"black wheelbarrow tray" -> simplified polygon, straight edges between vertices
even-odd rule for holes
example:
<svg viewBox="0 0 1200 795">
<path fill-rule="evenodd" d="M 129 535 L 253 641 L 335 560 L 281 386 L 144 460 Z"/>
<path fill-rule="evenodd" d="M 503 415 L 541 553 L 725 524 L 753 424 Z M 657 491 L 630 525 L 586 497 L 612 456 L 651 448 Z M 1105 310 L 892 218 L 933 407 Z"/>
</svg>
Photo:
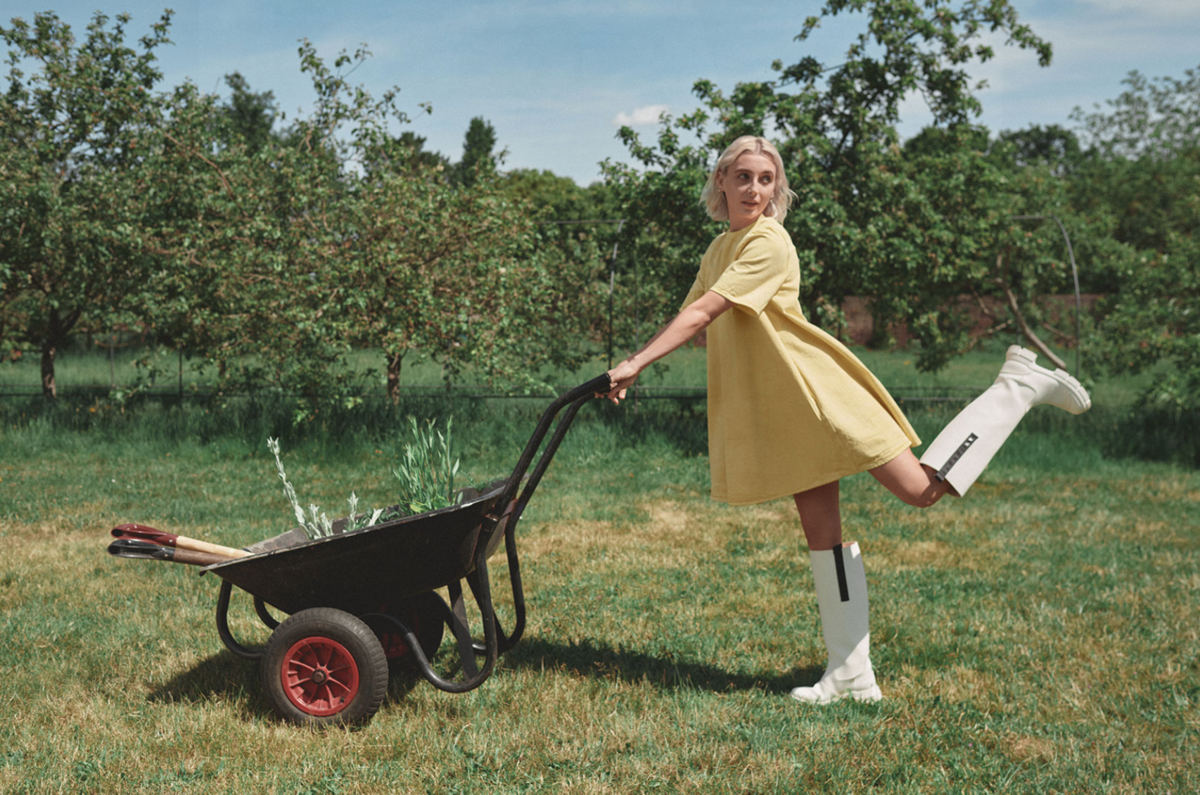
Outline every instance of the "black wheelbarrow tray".
<svg viewBox="0 0 1200 795">
<path fill-rule="evenodd" d="M 559 396 L 544 412 L 510 476 L 481 490 L 465 489 L 457 505 L 345 532 L 346 518 L 334 522 L 334 535 L 311 541 L 300 527 L 244 548 L 253 554 L 203 567 L 201 574 L 211 572 L 222 578 L 216 612 L 217 631 L 225 646 L 237 656 L 259 661 L 262 684 L 276 713 L 297 723 L 357 724 L 369 721 L 385 698 L 390 669 L 408 667 L 441 690 L 458 693 L 471 691 L 489 678 L 499 657 L 519 640 L 525 627 L 525 606 L 514 532 L 524 510 L 580 407 L 595 394 L 609 391 L 607 373 Z M 228 613 L 233 585 L 252 595 L 257 615 L 273 632 L 263 649 L 248 648 L 235 639 L 229 628 Z M 508 635 L 498 622 L 491 598 L 488 561 L 504 541 L 516 620 Z M 449 626 L 460 658 L 456 679 L 442 676 L 429 664 Z M 472 635 L 464 598 L 464 581 L 472 593 L 483 635 L 481 642 Z M 556 417 L 565 408 L 552 436 L 537 455 Z M 290 616 L 281 623 L 271 615 L 268 605 Z M 449 604 L 435 591 L 447 587 Z"/>
</svg>

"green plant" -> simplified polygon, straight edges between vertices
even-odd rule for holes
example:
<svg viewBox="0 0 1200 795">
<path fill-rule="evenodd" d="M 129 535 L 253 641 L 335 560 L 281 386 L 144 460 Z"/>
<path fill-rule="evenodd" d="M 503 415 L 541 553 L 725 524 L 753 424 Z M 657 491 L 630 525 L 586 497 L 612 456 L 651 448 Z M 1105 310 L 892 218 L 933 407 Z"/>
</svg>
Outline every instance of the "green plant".
<svg viewBox="0 0 1200 795">
<path fill-rule="evenodd" d="M 435 428 L 435 421 L 429 420 L 423 429 L 411 415 L 408 419 L 412 441 L 404 444 L 403 460 L 392 472 L 399 484 L 400 505 L 415 514 L 455 505 L 454 478 L 459 469 L 460 463 L 458 459 L 451 460 L 452 419 L 447 420 L 445 434 Z"/>
<path fill-rule="evenodd" d="M 310 504 L 308 517 L 300 505 L 293 486 L 288 480 L 281 458 L 281 449 L 278 439 L 267 438 L 268 448 L 275 458 L 278 476 L 282 482 L 285 496 L 291 507 L 297 520 L 311 540 L 330 536 L 334 534 L 333 523 L 323 511 L 316 504 Z M 358 514 L 357 509 L 358 498 L 353 491 L 348 499 L 349 509 L 347 531 L 369 526 L 377 522 L 383 513 L 383 509 L 377 509 L 368 514 Z"/>
<path fill-rule="evenodd" d="M 392 472 L 399 484 L 398 504 L 388 509 L 371 509 L 359 514 L 357 494 L 353 491 L 347 501 L 349 509 L 343 533 L 364 528 L 377 523 L 451 506 L 457 502 L 453 480 L 461 467 L 458 459 L 451 460 L 452 419 L 447 420 L 445 433 L 436 429 L 436 421 L 428 420 L 423 428 L 411 415 L 407 420 L 412 439 L 404 443 L 402 460 Z M 307 514 L 301 505 L 294 488 L 288 479 L 281 458 L 281 447 L 278 439 L 268 438 L 267 445 L 275 460 L 278 476 L 282 482 L 284 494 L 297 520 L 311 540 L 335 535 L 334 522 L 315 504 L 309 504 Z"/>
</svg>

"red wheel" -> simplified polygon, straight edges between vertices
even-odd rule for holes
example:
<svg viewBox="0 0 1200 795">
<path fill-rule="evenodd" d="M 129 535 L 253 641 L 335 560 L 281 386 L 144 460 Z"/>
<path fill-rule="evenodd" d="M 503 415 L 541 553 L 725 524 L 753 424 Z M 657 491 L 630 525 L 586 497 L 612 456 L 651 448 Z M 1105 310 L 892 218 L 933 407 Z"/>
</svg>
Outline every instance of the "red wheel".
<svg viewBox="0 0 1200 795">
<path fill-rule="evenodd" d="M 284 654 L 279 675 L 283 684 L 284 693 L 297 708 L 309 715 L 324 717 L 339 713 L 353 702 L 359 691 L 359 677 L 358 666 L 350 652 L 341 644 L 328 638 L 316 636 L 302 639 L 296 643 Z"/>
<path fill-rule="evenodd" d="M 272 635 L 263 654 L 260 673 L 267 694 L 279 716 L 294 722 L 349 725 L 368 721 L 381 705 L 387 689 L 388 664 L 383 650 L 371 629 L 354 615 L 330 608 L 314 608 L 296 613 L 281 624 Z"/>
</svg>

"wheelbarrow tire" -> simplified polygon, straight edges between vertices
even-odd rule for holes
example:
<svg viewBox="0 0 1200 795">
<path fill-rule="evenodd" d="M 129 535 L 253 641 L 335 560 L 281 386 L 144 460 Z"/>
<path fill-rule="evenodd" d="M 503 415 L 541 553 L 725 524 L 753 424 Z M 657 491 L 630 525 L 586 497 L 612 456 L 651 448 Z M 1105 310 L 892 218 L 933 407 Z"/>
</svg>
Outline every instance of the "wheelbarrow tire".
<svg viewBox="0 0 1200 795">
<path fill-rule="evenodd" d="M 280 624 L 269 639 L 260 664 L 261 680 L 272 706 L 280 717 L 295 723 L 326 725 L 356 725 L 368 722 L 382 704 L 388 685 L 388 661 L 374 632 L 361 620 L 346 612 L 331 608 L 313 608 L 298 612 Z"/>
<path fill-rule="evenodd" d="M 444 635 L 445 623 L 444 614 L 448 608 L 437 593 L 430 591 L 398 601 L 395 607 L 388 606 L 382 611 L 400 620 L 413 631 L 427 659 L 432 660 L 440 647 Z M 393 623 L 375 620 L 370 622 L 384 649 L 392 674 L 416 669 L 416 658 Z"/>
</svg>

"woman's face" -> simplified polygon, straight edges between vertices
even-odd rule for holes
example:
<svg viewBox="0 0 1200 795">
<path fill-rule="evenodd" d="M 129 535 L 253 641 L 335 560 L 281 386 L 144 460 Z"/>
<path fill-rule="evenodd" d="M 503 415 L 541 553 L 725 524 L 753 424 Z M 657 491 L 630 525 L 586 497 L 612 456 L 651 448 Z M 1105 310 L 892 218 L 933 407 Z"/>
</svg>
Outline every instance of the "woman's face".
<svg viewBox="0 0 1200 795">
<path fill-rule="evenodd" d="M 730 231 L 736 231 L 752 224 L 763 214 L 774 195 L 776 187 L 776 169 L 773 159 L 764 154 L 744 152 L 724 171 L 717 174 L 716 185 L 725 195 L 730 221 Z"/>
</svg>

